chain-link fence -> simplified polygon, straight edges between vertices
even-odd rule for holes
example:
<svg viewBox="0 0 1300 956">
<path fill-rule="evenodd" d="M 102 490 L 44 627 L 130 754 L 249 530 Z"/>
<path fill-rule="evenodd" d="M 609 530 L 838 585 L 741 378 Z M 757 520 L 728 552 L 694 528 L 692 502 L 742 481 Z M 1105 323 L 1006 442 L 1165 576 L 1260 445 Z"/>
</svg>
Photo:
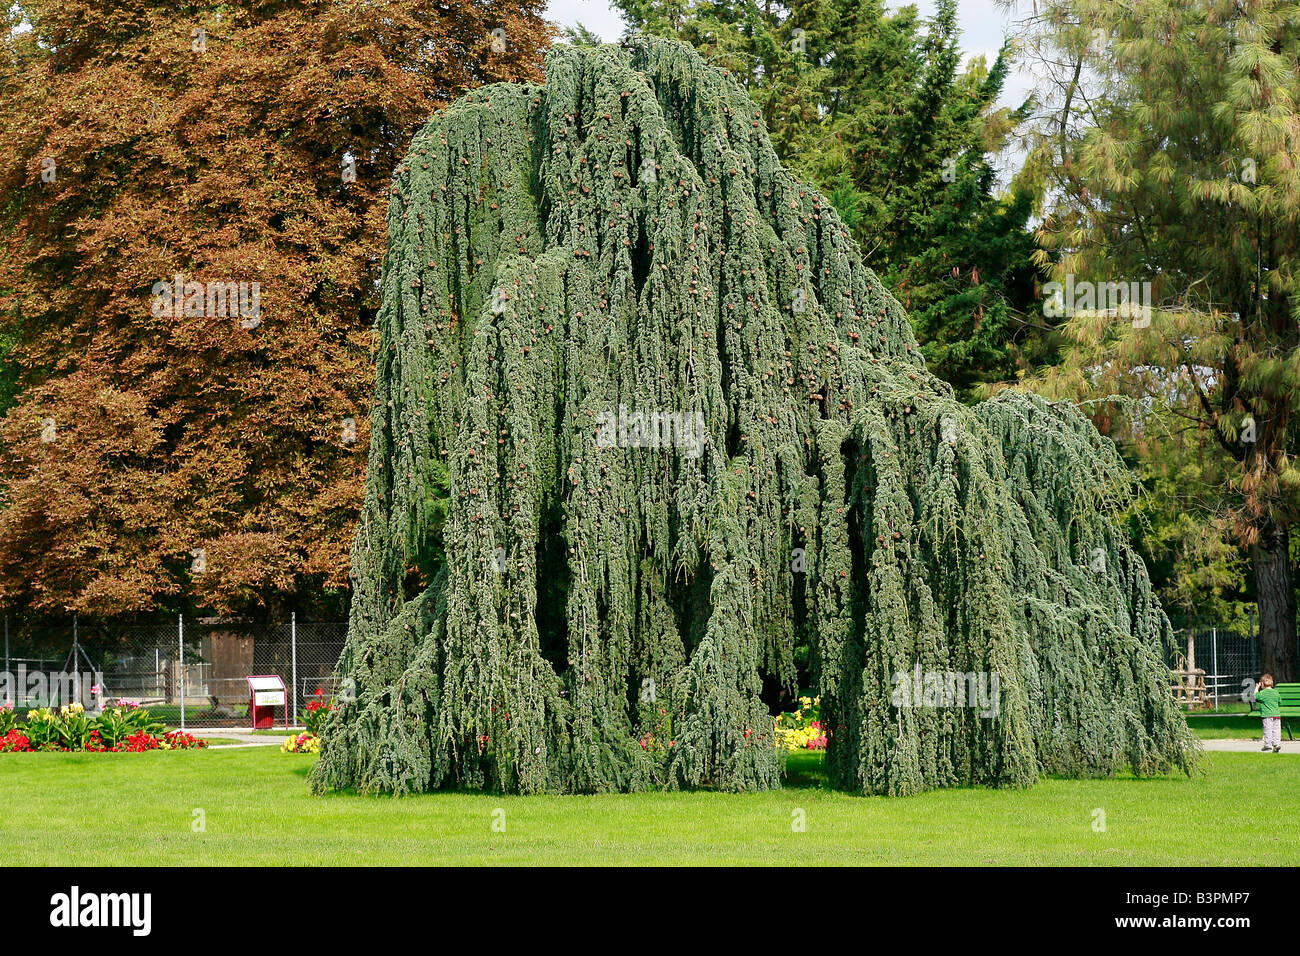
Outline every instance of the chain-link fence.
<svg viewBox="0 0 1300 956">
<path fill-rule="evenodd" d="M 1176 694 L 1192 705 L 1220 706 L 1252 699 L 1254 686 L 1260 674 L 1260 658 L 1258 634 L 1218 626 L 1214 623 L 1192 619 L 1175 622 L 1175 652 L 1169 666 L 1175 675 Z"/>
<path fill-rule="evenodd" d="M 178 617 L 170 621 L 138 625 L 44 624 L 13 629 L 5 618 L 4 670 L 0 682 L 0 700 L 24 708 L 79 702 L 93 711 L 121 699 L 137 701 L 169 725 L 181 727 L 251 727 L 249 677 L 274 675 L 284 683 L 286 704 L 272 708 L 275 726 L 295 725 L 317 690 L 327 697 L 335 693 L 334 672 L 346 634 L 345 622 L 305 622 L 292 615 L 288 621 L 259 626 L 242 620 Z"/>
<path fill-rule="evenodd" d="M 11 628 L 9 617 L 4 619 L 4 670 L 0 674 L 0 703 L 9 702 L 21 709 L 77 701 L 94 710 L 121 698 L 139 702 L 171 726 L 251 728 L 249 677 L 273 675 L 283 682 L 287 701 L 273 708 L 275 726 L 295 725 L 317 691 L 328 698 L 337 691 L 335 669 L 346 636 L 346 622 L 300 622 L 294 614 L 286 621 L 260 626 L 242 620 L 177 617 L 170 621 L 132 625 L 48 623 Z M 1174 696 L 1193 706 L 1218 706 L 1242 701 L 1260 674 L 1259 636 L 1191 618 L 1175 622 L 1175 649 L 1169 660 Z"/>
</svg>

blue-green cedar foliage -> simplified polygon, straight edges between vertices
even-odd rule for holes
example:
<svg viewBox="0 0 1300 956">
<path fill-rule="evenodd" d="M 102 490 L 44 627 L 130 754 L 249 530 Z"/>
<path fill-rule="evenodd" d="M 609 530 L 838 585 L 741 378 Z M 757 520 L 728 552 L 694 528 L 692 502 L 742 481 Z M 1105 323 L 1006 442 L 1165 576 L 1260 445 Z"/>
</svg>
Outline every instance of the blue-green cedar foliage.
<svg viewBox="0 0 1300 956">
<path fill-rule="evenodd" d="M 1113 515 L 1127 502 L 1131 483 L 1112 446 L 1072 409 L 1014 392 L 972 409 L 927 371 L 902 308 L 881 286 L 828 202 L 781 167 L 754 107 L 740 88 L 682 43 L 634 37 L 621 47 L 556 47 L 547 58 L 545 86 L 488 86 L 456 102 L 419 132 L 393 185 L 366 502 L 353 553 L 354 608 L 340 675 L 346 692 L 326 727 L 313 787 L 404 793 L 454 785 L 527 793 L 711 786 L 739 792 L 779 786 L 783 762 L 761 694 L 765 677 L 791 684 L 795 643 L 810 643 L 836 786 L 892 795 L 963 784 L 1026 786 L 1044 772 L 1083 775 L 1190 768 L 1195 751 L 1168 692 L 1163 656 L 1170 626 Z M 897 673 L 996 672 L 1000 688 L 996 717 L 968 707 L 905 707 L 890 702 Z M 620 407 L 703 417 L 705 446 L 611 447 L 600 423 Z M 413 565 L 437 571 L 414 598 L 405 592 Z"/>
</svg>

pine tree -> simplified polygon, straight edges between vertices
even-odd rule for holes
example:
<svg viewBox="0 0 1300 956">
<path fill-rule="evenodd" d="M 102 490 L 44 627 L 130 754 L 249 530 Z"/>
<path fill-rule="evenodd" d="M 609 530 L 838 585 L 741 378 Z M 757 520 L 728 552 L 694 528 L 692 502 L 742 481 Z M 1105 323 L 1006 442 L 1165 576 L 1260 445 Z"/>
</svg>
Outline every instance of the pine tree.
<svg viewBox="0 0 1300 956">
<path fill-rule="evenodd" d="M 1078 775 L 1191 767 L 1193 742 L 1169 695 L 1163 653 L 1171 633 L 1141 564 L 1112 518 L 1128 502 L 1131 481 L 1111 444 L 1071 408 L 1012 391 L 972 410 L 926 370 L 904 311 L 862 261 L 855 239 L 824 198 L 784 169 L 745 90 L 682 43 L 640 37 L 618 47 L 560 46 L 547 55 L 545 85 L 494 85 L 471 93 L 437 115 L 415 138 L 393 184 L 366 500 L 353 554 L 353 610 L 340 672 L 345 693 L 326 727 L 312 786 L 403 793 L 454 785 L 527 793 L 709 786 L 738 791 L 778 787 L 783 766 L 761 691 L 764 677 L 791 683 L 795 643 L 811 642 L 836 786 L 889 795 L 963 784 L 1026 786 L 1044 772 Z M 941 677 L 975 673 L 999 681 L 985 710 L 944 704 Z M 427 586 L 408 594 L 412 566 L 439 569 Z"/>
<path fill-rule="evenodd" d="M 1209 463 L 1178 489 L 1199 524 L 1228 524 L 1247 559 L 1259 612 L 1261 667 L 1283 681 L 1300 677 L 1294 529 L 1300 514 L 1300 248 L 1296 226 L 1300 213 L 1300 13 L 1290 0 L 1212 0 L 1191 5 L 1180 0 L 1043 0 L 1026 26 L 1026 48 L 1037 60 L 1049 92 L 1031 138 L 1027 174 L 1037 177 L 1045 199 L 1040 241 L 1060 254 L 1055 275 L 1063 287 L 1089 290 L 1058 303 L 1068 344 L 1062 368 L 1047 376 L 1047 393 L 1092 399 L 1123 395 L 1133 410 L 1161 406 L 1163 416 L 1177 418 Z M 1136 434 L 1157 450 L 1157 466 L 1179 460 L 1183 438 L 1156 443 L 1157 416 L 1114 412 L 1117 435 Z M 1136 289 L 1146 311 L 1116 317 L 1114 291 L 1102 303 L 1093 292 Z M 1199 575 L 1206 568 L 1198 561 L 1186 563 Z"/>
</svg>

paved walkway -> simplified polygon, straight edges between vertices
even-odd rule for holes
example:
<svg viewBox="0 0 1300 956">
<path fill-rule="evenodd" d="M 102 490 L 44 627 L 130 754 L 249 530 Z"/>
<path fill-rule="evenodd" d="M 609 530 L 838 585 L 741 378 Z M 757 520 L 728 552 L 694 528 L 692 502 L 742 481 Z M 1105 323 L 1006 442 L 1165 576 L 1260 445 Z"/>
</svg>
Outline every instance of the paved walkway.
<svg viewBox="0 0 1300 956">
<path fill-rule="evenodd" d="M 228 740 L 233 743 L 217 745 L 223 750 L 242 747 L 271 746 L 279 747 L 286 736 L 303 730 L 303 728 L 277 729 L 277 734 L 254 734 L 246 730 L 227 728 L 199 728 L 187 727 L 187 732 L 202 738 Z"/>
<path fill-rule="evenodd" d="M 1251 752 L 1260 753 L 1262 757 L 1262 738 L 1252 739 L 1204 739 L 1200 741 L 1206 751 Z M 1281 742 L 1281 754 L 1300 754 L 1300 740 L 1293 741 L 1286 739 L 1285 733 Z"/>
</svg>

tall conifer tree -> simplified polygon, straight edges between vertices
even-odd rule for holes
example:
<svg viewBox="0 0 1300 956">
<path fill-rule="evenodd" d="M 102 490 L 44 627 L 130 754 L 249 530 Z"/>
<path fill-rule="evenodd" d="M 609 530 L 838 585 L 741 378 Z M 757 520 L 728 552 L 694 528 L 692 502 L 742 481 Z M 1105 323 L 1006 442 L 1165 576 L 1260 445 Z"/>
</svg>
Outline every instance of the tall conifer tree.
<svg viewBox="0 0 1300 956">
<path fill-rule="evenodd" d="M 1137 401 L 1107 413 L 1116 427 L 1156 450 L 1158 467 L 1177 461 L 1183 444 L 1198 446 L 1208 463 L 1177 488 L 1197 520 L 1233 534 L 1249 562 L 1251 589 L 1259 611 L 1261 668 L 1284 680 L 1300 679 L 1300 637 L 1297 618 L 1296 526 L 1300 516 L 1300 169 L 1300 7 L 1288 0 L 1144 0 L 1121 4 L 1100 0 L 1043 0 L 1026 23 L 1025 47 L 1037 60 L 1048 94 L 1035 124 L 1027 168 L 1045 195 L 1040 241 L 1059 254 L 1055 277 L 1068 289 L 1136 288 L 1148 311 L 1133 321 L 1119 320 L 1104 302 L 1061 300 L 1070 347 L 1061 368 L 1049 376 L 1049 394 L 1099 398 L 1121 394 Z M 1162 417 L 1141 411 L 1156 403 L 1187 432 L 1165 443 L 1157 439 Z M 1206 561 L 1183 562 L 1179 574 L 1204 573 Z"/>
<path fill-rule="evenodd" d="M 922 20 L 913 5 L 889 10 L 883 0 L 784 0 L 780 2 L 693 0 L 615 0 L 632 28 L 692 43 L 708 61 L 733 73 L 760 107 L 779 158 L 797 174 L 819 186 L 862 247 L 865 261 L 907 308 L 929 368 L 972 401 L 984 383 L 1013 381 L 1028 365 L 1051 357 L 1055 340 L 1035 312 L 1036 245 L 1028 223 L 1034 197 L 1016 182 L 1001 191 L 992 164 L 1026 119 L 1026 110 L 998 106 L 1012 58 L 1006 48 L 990 63 L 978 56 L 963 68 L 955 0 L 938 0 L 932 19 Z"/>
<path fill-rule="evenodd" d="M 761 692 L 764 676 L 790 682 L 795 641 L 811 642 L 836 786 L 894 795 L 959 784 L 1028 785 L 1040 774 L 1158 773 L 1193 761 L 1192 740 L 1168 693 L 1163 646 L 1170 632 L 1142 565 L 1111 518 L 1128 499 L 1130 480 L 1111 445 L 1074 411 L 1014 392 L 971 410 L 925 368 L 903 309 L 863 263 L 855 240 L 826 200 L 780 164 L 759 111 L 741 88 L 683 43 L 635 37 L 621 47 L 558 47 L 547 57 L 545 85 L 490 85 L 459 100 L 418 133 L 393 185 L 366 499 L 353 554 L 354 597 L 340 705 L 326 724 L 313 786 L 404 793 L 455 784 L 517 792 L 634 790 L 658 785 L 751 790 L 778 786 L 782 766 Z M 944 698 L 942 682 L 955 674 L 981 675 L 996 693 L 978 710 Z M 409 590 L 414 565 L 439 569 L 428 586 Z"/>
</svg>

